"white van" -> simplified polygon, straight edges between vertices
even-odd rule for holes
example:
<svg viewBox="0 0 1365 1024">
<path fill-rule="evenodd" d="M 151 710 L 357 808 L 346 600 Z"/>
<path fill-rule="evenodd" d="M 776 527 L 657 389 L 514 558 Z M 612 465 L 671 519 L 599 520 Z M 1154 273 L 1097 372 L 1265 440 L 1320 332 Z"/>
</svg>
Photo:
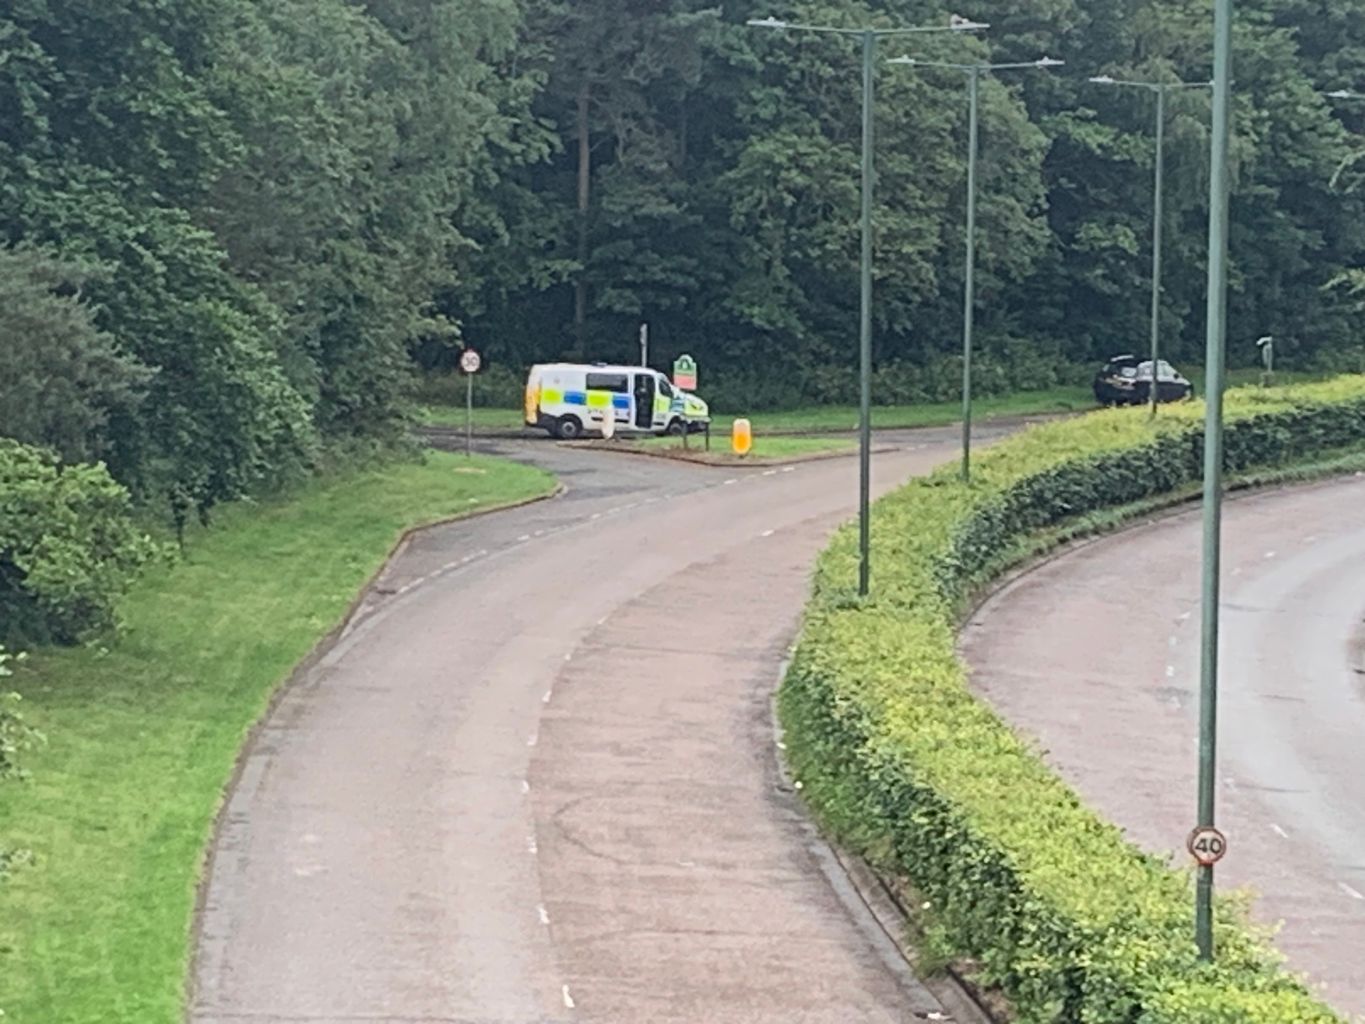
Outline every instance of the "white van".
<svg viewBox="0 0 1365 1024">
<path fill-rule="evenodd" d="M 709 418 L 709 405 L 696 396 L 676 389 L 664 374 L 646 367 L 599 364 L 560 364 L 533 365 L 529 373 L 525 393 L 525 423 L 547 430 L 552 436 L 567 440 L 582 437 L 586 432 L 599 433 L 608 414 L 614 418 L 616 434 L 676 434 L 703 429 Z"/>
</svg>

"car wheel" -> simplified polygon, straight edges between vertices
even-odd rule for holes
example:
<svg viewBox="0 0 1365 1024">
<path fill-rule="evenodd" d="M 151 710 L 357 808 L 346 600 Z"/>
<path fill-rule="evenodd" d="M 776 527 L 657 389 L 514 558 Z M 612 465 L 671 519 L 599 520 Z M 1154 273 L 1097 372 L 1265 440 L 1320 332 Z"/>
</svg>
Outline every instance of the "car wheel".
<svg viewBox="0 0 1365 1024">
<path fill-rule="evenodd" d="M 583 424 L 576 416 L 569 415 L 559 418 L 557 429 L 557 437 L 562 440 L 575 440 L 581 437 L 583 433 Z"/>
<path fill-rule="evenodd" d="M 666 433 L 670 436 L 678 437 L 683 435 L 685 428 L 683 422 L 679 419 L 675 418 L 669 422 Z"/>
</svg>

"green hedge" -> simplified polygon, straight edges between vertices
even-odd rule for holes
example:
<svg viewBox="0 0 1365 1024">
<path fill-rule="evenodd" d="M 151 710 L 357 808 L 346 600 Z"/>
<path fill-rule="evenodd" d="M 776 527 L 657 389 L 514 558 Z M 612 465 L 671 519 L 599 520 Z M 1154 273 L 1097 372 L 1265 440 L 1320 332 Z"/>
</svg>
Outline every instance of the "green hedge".
<svg viewBox="0 0 1365 1024">
<path fill-rule="evenodd" d="M 932 905 L 932 924 L 946 955 L 977 961 L 985 981 L 1009 994 L 1022 1021 L 1054 1024 L 1315 1024 L 1338 1019 L 1281 968 L 1279 958 L 1228 901 L 1218 909 L 1216 965 L 1200 964 L 1192 939 L 1191 877 L 1138 850 L 1084 805 L 1031 747 L 970 693 L 955 647 L 956 624 L 967 600 L 984 582 L 1024 555 L 1038 532 L 1093 512 L 1151 498 L 1197 482 L 1202 472 L 1202 405 L 1166 410 L 1154 426 L 1141 410 L 1107 411 L 1035 428 L 981 454 L 972 486 L 963 485 L 951 466 L 876 503 L 873 525 L 874 586 L 871 599 L 858 599 L 856 532 L 844 529 L 818 563 L 815 594 L 780 701 L 791 763 L 811 802 L 830 828 L 882 867 L 905 874 Z M 1228 394 L 1226 444 L 1230 470 L 1282 464 L 1365 440 L 1365 376 L 1317 384 Z"/>
</svg>

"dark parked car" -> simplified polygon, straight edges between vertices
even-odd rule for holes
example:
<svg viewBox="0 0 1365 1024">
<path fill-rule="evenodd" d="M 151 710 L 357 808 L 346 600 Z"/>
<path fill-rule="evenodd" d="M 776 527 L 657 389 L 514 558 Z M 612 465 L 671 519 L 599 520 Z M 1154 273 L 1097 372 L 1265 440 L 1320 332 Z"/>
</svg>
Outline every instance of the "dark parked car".
<svg viewBox="0 0 1365 1024">
<path fill-rule="evenodd" d="M 1150 400 L 1152 383 L 1152 361 L 1130 354 L 1112 357 L 1096 375 L 1093 387 L 1096 400 L 1103 405 L 1147 404 Z M 1193 394 L 1193 384 L 1165 360 L 1159 360 L 1157 377 L 1157 400 L 1162 403 L 1189 399 Z"/>
</svg>

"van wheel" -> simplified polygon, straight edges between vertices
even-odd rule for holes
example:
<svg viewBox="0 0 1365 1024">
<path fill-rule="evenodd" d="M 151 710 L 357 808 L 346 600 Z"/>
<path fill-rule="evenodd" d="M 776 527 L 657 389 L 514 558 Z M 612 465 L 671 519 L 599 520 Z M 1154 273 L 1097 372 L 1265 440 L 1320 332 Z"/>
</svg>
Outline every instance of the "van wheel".
<svg viewBox="0 0 1365 1024">
<path fill-rule="evenodd" d="M 576 416 L 568 415 L 559 419 L 557 427 L 557 437 L 562 440 L 575 440 L 581 437 L 583 433 L 583 424 Z"/>
<path fill-rule="evenodd" d="M 683 422 L 679 419 L 675 418 L 669 422 L 666 431 L 667 435 L 676 437 L 683 436 L 685 429 Z"/>
</svg>

